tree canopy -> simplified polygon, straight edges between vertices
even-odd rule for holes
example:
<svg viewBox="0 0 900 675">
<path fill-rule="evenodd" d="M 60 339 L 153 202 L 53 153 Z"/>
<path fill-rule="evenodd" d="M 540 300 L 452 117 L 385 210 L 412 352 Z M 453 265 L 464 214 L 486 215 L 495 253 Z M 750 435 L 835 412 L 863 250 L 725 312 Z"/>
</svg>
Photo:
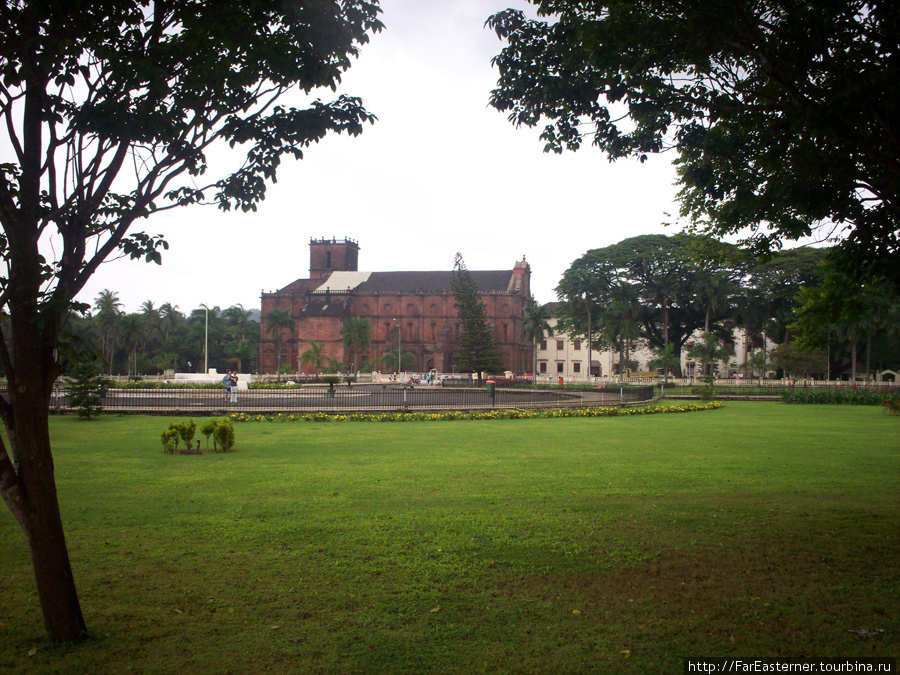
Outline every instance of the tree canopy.
<svg viewBox="0 0 900 675">
<path fill-rule="evenodd" d="M 764 344 L 763 336 L 778 341 L 785 338 L 800 289 L 816 283 L 825 276 L 819 265 L 828 253 L 821 249 L 802 249 L 778 252 L 762 264 L 736 247 L 694 235 L 678 234 L 673 236 L 646 235 L 630 238 L 608 247 L 590 250 L 574 262 L 564 274 L 556 290 L 562 304 L 557 310 L 561 329 L 576 335 L 587 335 L 586 302 L 590 302 L 592 321 L 600 331 L 602 342 L 621 351 L 623 363 L 629 359 L 630 345 L 639 339 L 662 354 L 671 346 L 671 353 L 677 357 L 697 330 L 730 338 L 729 326 L 745 326 L 751 343 Z"/>
<path fill-rule="evenodd" d="M 17 464 L 0 444 L 0 491 L 27 538 L 44 619 L 52 640 L 73 640 L 86 633 L 59 516 L 48 429 L 48 404 L 53 382 L 62 373 L 62 329 L 74 299 L 99 265 L 113 254 L 159 262 L 165 243 L 159 235 L 131 231 L 133 223 L 154 213 L 191 204 L 213 203 L 224 209 L 254 210 L 284 156 L 301 158 L 305 148 L 332 132 L 358 134 L 373 117 L 356 97 L 343 95 L 326 102 L 314 97 L 321 88 L 335 88 L 362 44 L 381 27 L 376 0 L 329 0 L 282 2 L 267 0 L 182 0 L 177 3 L 147 0 L 5 0 L 0 7 L 0 143 L 5 155 L 0 167 L 0 311 L 9 316 L 9 329 L 0 334 L 0 360 L 9 380 L 9 400 L 0 398 L 0 411 Z"/>
<path fill-rule="evenodd" d="M 520 10 L 507 10 L 490 17 L 488 23 L 507 44 L 494 61 L 500 75 L 490 103 L 517 125 L 534 126 L 547 121 L 542 136 L 547 151 L 576 150 L 587 137 L 613 160 L 674 150 L 679 177 L 681 210 L 701 231 L 715 235 L 740 234 L 742 243 L 763 252 L 779 249 L 784 241 L 815 235 L 840 239 L 839 254 L 855 282 L 884 276 L 900 287 L 900 139 L 897 122 L 900 117 L 900 35 L 895 4 L 886 0 L 842 0 L 784 3 L 767 0 L 712 3 L 701 0 L 673 3 L 666 0 L 530 0 L 544 19 L 528 20 Z"/>
</svg>

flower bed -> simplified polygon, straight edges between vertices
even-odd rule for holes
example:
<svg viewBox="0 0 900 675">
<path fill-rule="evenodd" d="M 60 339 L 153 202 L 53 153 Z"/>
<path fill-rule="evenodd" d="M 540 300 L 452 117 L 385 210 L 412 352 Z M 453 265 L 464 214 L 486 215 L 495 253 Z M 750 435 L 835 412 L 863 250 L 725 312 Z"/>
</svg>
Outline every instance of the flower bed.
<svg viewBox="0 0 900 675">
<path fill-rule="evenodd" d="M 451 411 L 436 413 L 424 412 L 329 414 L 320 412 L 307 414 L 252 414 L 236 413 L 229 416 L 234 422 L 411 422 L 465 420 L 502 420 L 525 419 L 608 417 L 674 413 L 695 412 L 721 408 L 723 403 L 716 401 L 707 403 L 670 406 L 613 407 L 542 410 L 527 411 L 515 409 L 476 411 Z"/>
</svg>

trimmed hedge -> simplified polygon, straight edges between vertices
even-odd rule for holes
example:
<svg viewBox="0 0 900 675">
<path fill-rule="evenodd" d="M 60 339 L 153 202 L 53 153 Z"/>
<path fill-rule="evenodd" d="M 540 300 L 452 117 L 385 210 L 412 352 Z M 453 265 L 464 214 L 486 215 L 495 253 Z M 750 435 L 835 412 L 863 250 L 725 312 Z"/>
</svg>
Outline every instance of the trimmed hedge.
<svg viewBox="0 0 900 675">
<path fill-rule="evenodd" d="M 843 405 L 883 405 L 885 401 L 899 399 L 898 394 L 881 390 L 849 386 L 851 387 L 799 388 L 782 392 L 781 399 L 784 403 L 793 404 L 820 404 Z"/>
</svg>

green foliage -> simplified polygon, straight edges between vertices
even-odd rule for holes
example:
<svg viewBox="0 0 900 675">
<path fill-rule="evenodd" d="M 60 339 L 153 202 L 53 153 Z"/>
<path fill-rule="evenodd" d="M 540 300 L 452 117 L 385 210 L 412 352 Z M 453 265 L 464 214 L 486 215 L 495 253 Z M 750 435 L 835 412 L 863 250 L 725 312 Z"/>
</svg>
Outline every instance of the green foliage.
<svg viewBox="0 0 900 675">
<path fill-rule="evenodd" d="M 714 236 L 743 235 L 742 243 L 761 253 L 779 249 L 783 241 L 804 239 L 823 223 L 841 233 L 840 251 L 855 279 L 885 277 L 900 288 L 900 234 L 900 174 L 895 170 L 900 142 L 893 125 L 900 115 L 900 69 L 895 5 L 887 0 L 792 3 L 788 9 L 778 1 L 673 4 L 664 0 L 616 0 L 588 3 L 571 0 L 533 0 L 542 19 L 529 20 L 521 10 L 508 9 L 493 16 L 487 22 L 507 44 L 493 62 L 500 75 L 490 103 L 517 125 L 547 124 L 541 136 L 547 151 L 577 150 L 587 138 L 611 158 L 646 157 L 672 149 L 677 155 L 682 215 L 690 217 L 698 229 Z"/>
<path fill-rule="evenodd" d="M 235 431 L 231 419 L 227 417 L 224 417 L 216 420 L 214 434 L 214 445 L 216 445 L 226 452 L 232 449 L 235 443 Z"/>
<path fill-rule="evenodd" d="M 674 345 L 671 343 L 664 348 L 657 348 L 653 350 L 654 356 L 648 363 L 648 368 L 652 370 L 661 370 L 667 375 L 672 372 L 677 372 L 680 368 L 680 357 L 674 353 Z"/>
<path fill-rule="evenodd" d="M 792 377 L 806 377 L 816 374 L 824 374 L 827 368 L 827 360 L 825 352 L 820 349 L 803 349 L 796 343 L 780 344 L 772 353 L 774 363 Z"/>
<path fill-rule="evenodd" d="M 369 320 L 356 316 L 351 316 L 346 319 L 340 331 L 343 340 L 343 344 L 345 351 L 353 353 L 355 369 L 359 370 L 358 364 L 360 357 L 369 349 L 371 342 Z"/>
<path fill-rule="evenodd" d="M 230 417 L 223 417 L 221 418 L 212 418 L 203 423 L 200 428 L 200 432 L 206 437 L 206 447 L 209 448 L 209 439 L 213 438 L 213 450 L 221 449 L 226 452 L 234 446 L 235 440 L 235 431 Z"/>
<path fill-rule="evenodd" d="M 393 370 L 399 373 L 412 367 L 414 364 L 415 357 L 409 350 L 396 350 L 390 350 L 382 355 L 381 360 L 385 367 Z"/>
<path fill-rule="evenodd" d="M 200 426 L 200 431 L 206 438 L 206 446 L 209 450 L 209 443 L 210 437 L 213 437 L 215 432 L 216 426 L 216 419 L 209 419 Z M 215 447 L 215 438 L 214 440 L 214 449 Z"/>
<path fill-rule="evenodd" d="M 309 342 L 310 347 L 302 352 L 300 356 L 300 365 L 310 365 L 314 370 L 317 376 L 327 361 L 324 351 L 324 343 L 312 340 Z"/>
<path fill-rule="evenodd" d="M 897 393 L 871 388 L 852 386 L 827 387 L 798 387 L 784 390 L 781 395 L 781 399 L 784 403 L 795 404 L 859 405 L 885 405 L 887 409 L 896 404 L 900 397 Z"/>
<path fill-rule="evenodd" d="M 265 332 L 270 336 L 274 337 L 276 341 L 276 372 L 281 373 L 283 368 L 285 373 L 292 372 L 292 363 L 282 365 L 282 351 L 283 335 L 286 330 L 290 335 L 295 327 L 296 323 L 288 310 L 277 307 L 268 312 L 262 319 L 265 326 Z"/>
<path fill-rule="evenodd" d="M 168 428 L 162 432 L 161 440 L 165 453 L 172 454 L 178 451 L 180 441 L 184 441 L 185 447 L 189 452 L 192 448 L 192 443 L 197 427 L 193 419 L 191 419 L 187 422 L 171 422 Z"/>
<path fill-rule="evenodd" d="M 180 437 L 178 430 L 171 426 L 164 430 L 161 435 L 161 440 L 163 447 L 163 452 L 166 454 L 173 454 L 177 451 Z"/>
<path fill-rule="evenodd" d="M 67 387 L 69 395 L 70 405 L 77 410 L 78 416 L 89 421 L 101 413 L 103 405 L 103 399 L 112 382 L 100 374 L 98 365 L 89 355 L 85 354 L 69 369 Z"/>
<path fill-rule="evenodd" d="M 712 364 L 718 361 L 725 361 L 730 357 L 734 355 L 734 345 L 730 344 L 720 345 L 718 337 L 712 333 L 702 333 L 701 339 L 691 345 L 688 351 L 688 357 L 699 360 L 704 366 L 704 373 L 708 376 L 712 376 Z"/>
<path fill-rule="evenodd" d="M 458 361 L 456 365 L 459 372 L 479 372 L 479 381 L 483 372 L 492 373 L 501 370 L 500 359 L 495 347 L 493 329 L 488 322 L 487 311 L 476 283 L 468 271 L 461 254 L 457 253 L 454 260 L 454 268 L 451 277 L 451 287 L 454 297 L 460 322 L 460 333 L 458 343 Z"/>
<path fill-rule="evenodd" d="M 631 344 L 638 339 L 645 340 L 652 349 L 664 349 L 671 344 L 674 355 L 679 356 L 685 344 L 695 332 L 708 326 L 713 330 L 732 317 L 740 295 L 740 280 L 746 276 L 750 263 L 736 247 L 692 235 L 679 234 L 674 236 L 646 235 L 626 239 L 614 245 L 588 251 L 569 266 L 556 289 L 561 305 L 557 310 L 560 320 L 558 328 L 571 334 L 586 335 L 588 314 L 600 328 L 600 339 L 602 343 L 620 352 L 620 362 L 631 360 Z"/>
</svg>

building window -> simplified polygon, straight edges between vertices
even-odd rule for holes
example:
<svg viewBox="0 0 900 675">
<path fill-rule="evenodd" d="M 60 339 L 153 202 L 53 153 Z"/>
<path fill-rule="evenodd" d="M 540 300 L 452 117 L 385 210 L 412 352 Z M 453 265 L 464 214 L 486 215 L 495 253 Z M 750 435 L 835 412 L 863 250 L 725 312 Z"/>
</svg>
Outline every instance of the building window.
<svg viewBox="0 0 900 675">
<path fill-rule="evenodd" d="M 332 255 L 331 251 L 327 251 L 326 254 L 326 269 L 330 269 L 332 265 Z"/>
<path fill-rule="evenodd" d="M 573 347 L 574 350 L 581 350 L 581 340 L 574 340 Z"/>
<path fill-rule="evenodd" d="M 389 304 L 385 304 L 384 309 L 386 312 L 390 310 L 391 309 L 391 305 Z"/>
<path fill-rule="evenodd" d="M 564 341 L 560 339 L 556 339 L 557 350 L 563 350 L 564 348 Z"/>
<path fill-rule="evenodd" d="M 582 372 L 581 371 L 581 363 L 579 362 L 574 362 L 573 365 L 573 372 L 578 373 Z"/>
<path fill-rule="evenodd" d="M 545 339 L 546 340 L 542 340 L 540 344 L 540 350 L 547 350 L 547 340 Z"/>
<path fill-rule="evenodd" d="M 564 371 L 564 363 L 562 362 L 557 362 L 557 373 L 561 375 Z"/>
<path fill-rule="evenodd" d="M 436 323 L 431 323 L 431 339 L 432 341 L 436 340 Z"/>
<path fill-rule="evenodd" d="M 508 340 L 508 326 L 507 324 L 503 324 L 503 340 L 506 341 Z"/>
<path fill-rule="evenodd" d="M 542 373 L 546 373 L 547 371 L 547 363 L 545 362 L 540 362 L 539 365 L 539 372 Z"/>
</svg>

